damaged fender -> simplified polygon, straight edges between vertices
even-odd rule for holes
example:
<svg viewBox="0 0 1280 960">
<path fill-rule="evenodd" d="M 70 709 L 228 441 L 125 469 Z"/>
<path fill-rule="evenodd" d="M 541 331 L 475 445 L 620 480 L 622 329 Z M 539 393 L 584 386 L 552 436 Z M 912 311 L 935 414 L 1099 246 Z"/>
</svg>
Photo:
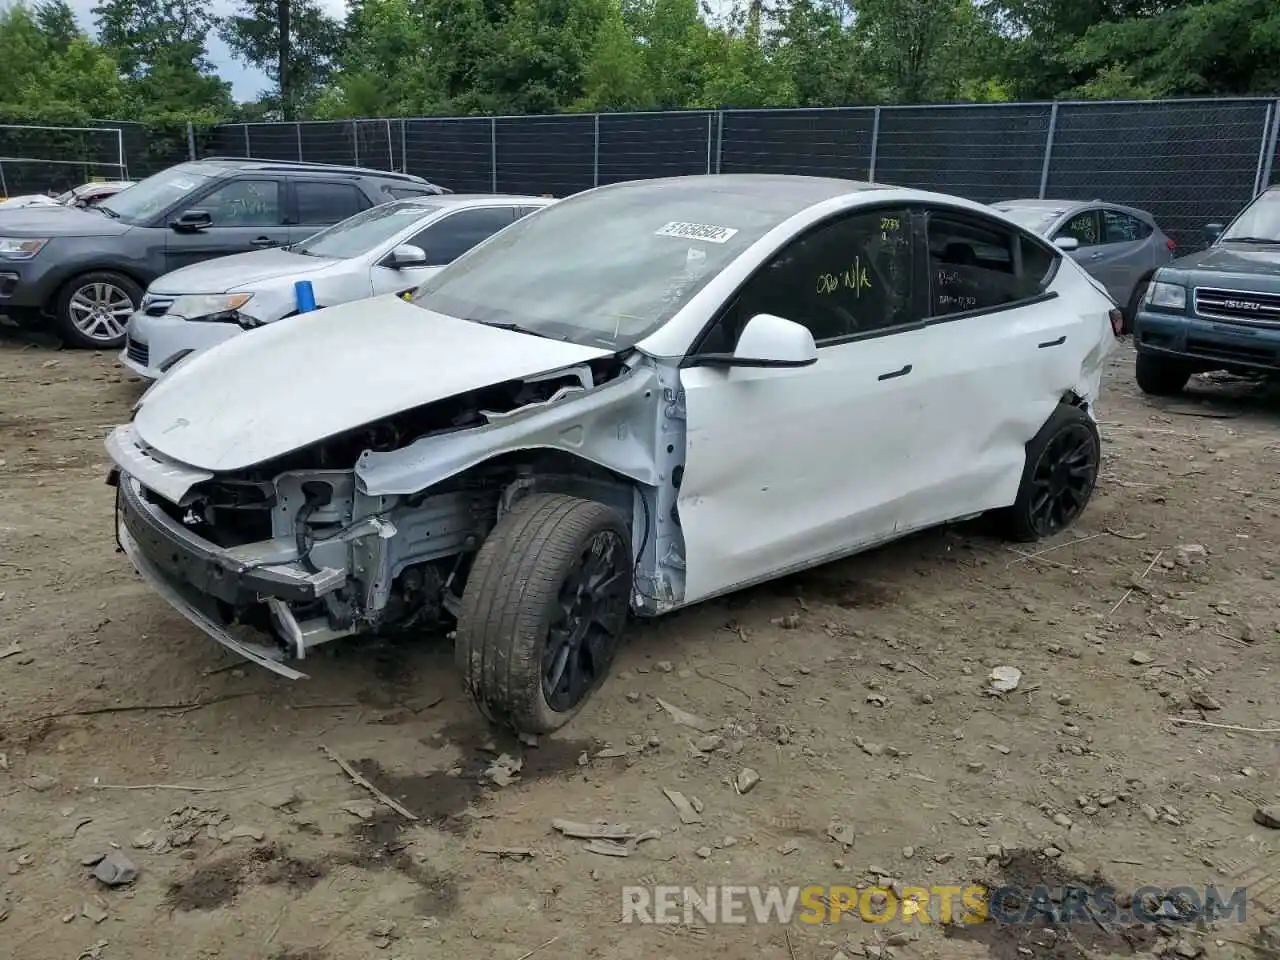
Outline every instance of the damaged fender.
<svg viewBox="0 0 1280 960">
<path fill-rule="evenodd" d="M 409 495 L 428 488 L 496 456 L 517 451 L 541 448 L 568 452 L 646 485 L 656 486 L 663 481 L 652 454 L 658 441 L 658 398 L 662 389 L 655 371 L 642 365 L 597 388 L 563 392 L 556 398 L 498 415 L 487 415 L 491 423 L 481 427 L 424 437 L 398 450 L 383 452 L 365 451 L 356 463 L 355 473 L 361 492 L 369 496 Z"/>
</svg>

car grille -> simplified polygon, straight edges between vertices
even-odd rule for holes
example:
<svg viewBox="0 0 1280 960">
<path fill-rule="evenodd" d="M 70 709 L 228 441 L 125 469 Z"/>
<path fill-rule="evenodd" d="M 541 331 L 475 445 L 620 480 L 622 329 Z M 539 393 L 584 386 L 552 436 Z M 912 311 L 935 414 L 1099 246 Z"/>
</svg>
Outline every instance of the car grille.
<svg viewBox="0 0 1280 960">
<path fill-rule="evenodd" d="M 132 338 L 128 338 L 126 344 L 126 350 L 128 358 L 139 365 L 145 366 L 149 366 L 149 348 L 147 344 L 140 343 Z"/>
<path fill-rule="evenodd" d="M 165 314 L 173 304 L 176 298 L 148 294 L 144 296 L 141 306 L 141 310 L 147 315 L 152 316 L 161 316 Z"/>
<path fill-rule="evenodd" d="M 1199 287 L 1194 290 L 1194 312 L 1203 317 L 1247 324 L 1280 327 L 1280 294 L 1274 294 Z"/>
</svg>

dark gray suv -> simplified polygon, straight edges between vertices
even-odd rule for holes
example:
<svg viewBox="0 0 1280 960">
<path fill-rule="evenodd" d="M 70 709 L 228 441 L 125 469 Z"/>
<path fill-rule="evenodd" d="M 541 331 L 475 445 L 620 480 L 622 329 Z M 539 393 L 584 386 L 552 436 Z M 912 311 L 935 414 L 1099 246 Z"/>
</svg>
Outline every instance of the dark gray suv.
<svg viewBox="0 0 1280 960">
<path fill-rule="evenodd" d="M 178 268 L 215 257 L 290 244 L 363 210 L 386 201 L 451 192 L 417 176 L 354 167 L 218 157 L 180 164 L 144 180 L 95 207 L 84 210 L 32 207 L 0 212 L 0 312 L 21 325 L 51 324 L 66 346 L 103 349 L 121 346 L 130 316 L 140 306 L 144 289 L 156 278 Z"/>
</svg>

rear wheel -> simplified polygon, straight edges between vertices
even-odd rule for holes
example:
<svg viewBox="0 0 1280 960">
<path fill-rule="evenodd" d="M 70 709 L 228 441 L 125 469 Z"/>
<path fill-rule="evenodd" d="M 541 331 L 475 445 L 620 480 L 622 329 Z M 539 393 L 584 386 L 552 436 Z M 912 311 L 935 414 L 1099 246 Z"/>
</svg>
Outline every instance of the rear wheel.
<svg viewBox="0 0 1280 960">
<path fill-rule="evenodd" d="M 54 320 L 56 331 L 66 346 L 88 349 L 113 349 L 123 345 L 129 319 L 141 304 L 142 290 L 131 278 L 112 271 L 98 271 L 82 275 L 67 283 L 59 293 L 54 304 Z"/>
<path fill-rule="evenodd" d="M 1136 358 L 1135 373 L 1138 386 L 1144 393 L 1155 396 L 1175 396 L 1184 389 L 1191 374 L 1190 368 L 1176 360 L 1140 352 Z"/>
<path fill-rule="evenodd" d="M 602 504 L 565 495 L 531 494 L 500 520 L 479 550 L 464 592 L 456 636 L 455 659 L 465 686 L 483 714 L 495 722 L 525 733 L 550 733 L 569 721 L 603 682 L 619 648 L 630 605 L 633 576 L 629 529 L 618 512 Z"/>
<path fill-rule="evenodd" d="M 1016 501 L 1005 513 L 1006 531 L 1012 539 L 1028 542 L 1050 537 L 1071 525 L 1087 506 L 1095 486 L 1100 462 L 1100 441 L 1096 425 L 1083 409 L 1062 403 L 1026 447 L 1026 462 Z"/>
</svg>

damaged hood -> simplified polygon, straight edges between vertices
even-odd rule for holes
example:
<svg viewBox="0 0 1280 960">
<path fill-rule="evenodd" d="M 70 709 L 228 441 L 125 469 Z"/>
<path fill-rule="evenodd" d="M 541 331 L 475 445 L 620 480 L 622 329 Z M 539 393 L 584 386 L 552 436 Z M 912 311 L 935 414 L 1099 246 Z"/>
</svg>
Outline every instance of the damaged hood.
<svg viewBox="0 0 1280 960">
<path fill-rule="evenodd" d="M 290 318 L 246 332 L 185 361 L 156 383 L 141 401 L 133 423 L 140 439 L 163 455 L 193 467 L 216 472 L 243 469 L 394 414 L 494 384 L 529 377 L 610 355 L 611 351 L 504 330 L 435 313 L 390 296 L 353 302 Z"/>
</svg>

